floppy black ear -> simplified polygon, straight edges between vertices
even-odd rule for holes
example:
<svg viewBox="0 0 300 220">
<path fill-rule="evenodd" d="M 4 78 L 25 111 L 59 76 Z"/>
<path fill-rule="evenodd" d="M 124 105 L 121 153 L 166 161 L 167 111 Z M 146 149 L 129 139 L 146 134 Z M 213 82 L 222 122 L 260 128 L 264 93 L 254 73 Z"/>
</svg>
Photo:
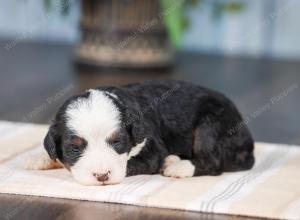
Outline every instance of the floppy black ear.
<svg viewBox="0 0 300 220">
<path fill-rule="evenodd" d="M 145 134 L 145 130 L 143 126 L 143 123 L 138 122 L 134 122 L 131 126 L 131 136 L 132 142 L 134 146 L 144 141 L 146 135 Z"/>
<path fill-rule="evenodd" d="M 131 141 L 133 146 L 142 142 L 146 137 L 146 123 L 143 116 L 142 112 L 135 110 L 131 109 L 127 109 L 127 129 L 130 136 Z"/>
<path fill-rule="evenodd" d="M 56 149 L 57 147 L 58 137 L 56 129 L 54 125 L 51 125 L 47 134 L 44 140 L 44 147 L 49 155 L 51 159 L 55 161 L 57 158 L 57 153 Z"/>
</svg>

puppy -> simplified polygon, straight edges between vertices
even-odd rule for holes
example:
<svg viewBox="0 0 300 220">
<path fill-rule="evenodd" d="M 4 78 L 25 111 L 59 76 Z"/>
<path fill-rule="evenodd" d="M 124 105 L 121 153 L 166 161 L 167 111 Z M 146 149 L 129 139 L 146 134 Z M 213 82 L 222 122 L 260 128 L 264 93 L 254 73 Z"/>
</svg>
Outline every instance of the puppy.
<svg viewBox="0 0 300 220">
<path fill-rule="evenodd" d="M 63 166 L 68 169 L 79 183 L 86 185 L 102 185 L 119 183 L 127 176 L 143 174 L 156 174 L 160 172 L 164 176 L 180 178 L 205 175 L 219 175 L 223 172 L 247 170 L 253 166 L 254 162 L 253 150 L 254 146 L 253 140 L 245 124 L 233 130 L 244 121 L 233 103 L 220 93 L 187 82 L 175 81 L 151 81 L 144 83 L 139 83 L 118 87 L 100 87 L 68 99 L 60 108 L 44 140 L 44 146 L 48 154 L 28 161 L 25 167 L 29 169 L 49 169 Z"/>
</svg>

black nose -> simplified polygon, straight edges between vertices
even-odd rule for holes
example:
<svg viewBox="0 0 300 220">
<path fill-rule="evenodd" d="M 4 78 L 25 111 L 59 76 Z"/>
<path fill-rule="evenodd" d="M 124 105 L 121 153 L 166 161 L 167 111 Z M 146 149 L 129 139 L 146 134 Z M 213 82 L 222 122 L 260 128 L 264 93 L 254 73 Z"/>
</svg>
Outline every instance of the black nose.
<svg viewBox="0 0 300 220">
<path fill-rule="evenodd" d="M 101 182 L 107 181 L 109 178 L 109 176 L 110 172 L 108 172 L 104 174 L 96 173 L 94 173 L 93 176 L 95 176 L 98 181 Z"/>
</svg>

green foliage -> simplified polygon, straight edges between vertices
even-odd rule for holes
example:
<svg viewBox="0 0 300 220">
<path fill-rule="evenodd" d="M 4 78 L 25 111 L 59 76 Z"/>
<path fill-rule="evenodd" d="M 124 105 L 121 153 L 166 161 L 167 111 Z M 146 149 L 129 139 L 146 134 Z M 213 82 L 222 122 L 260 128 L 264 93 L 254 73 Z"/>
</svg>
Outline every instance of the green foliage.
<svg viewBox="0 0 300 220">
<path fill-rule="evenodd" d="M 239 1 L 235 0 L 229 0 L 225 1 L 219 0 L 160 0 L 161 8 L 163 12 L 164 16 L 163 18 L 168 30 L 171 41 L 176 48 L 180 47 L 182 36 L 184 32 L 188 27 L 190 23 L 187 15 L 187 11 L 194 8 L 199 4 L 211 4 L 212 12 L 213 17 L 217 20 L 225 13 L 237 13 L 243 10 L 244 5 Z M 170 13 L 164 13 L 165 11 Z"/>
<path fill-rule="evenodd" d="M 186 21 L 184 15 L 184 8 L 182 3 L 182 0 L 178 0 L 174 3 L 175 0 L 161 0 L 161 7 L 167 10 L 163 10 L 163 12 L 165 12 L 163 17 L 170 36 L 171 38 L 172 43 L 177 47 L 178 47 L 181 41 L 182 32 L 184 31 L 186 25 L 185 23 Z"/>
</svg>

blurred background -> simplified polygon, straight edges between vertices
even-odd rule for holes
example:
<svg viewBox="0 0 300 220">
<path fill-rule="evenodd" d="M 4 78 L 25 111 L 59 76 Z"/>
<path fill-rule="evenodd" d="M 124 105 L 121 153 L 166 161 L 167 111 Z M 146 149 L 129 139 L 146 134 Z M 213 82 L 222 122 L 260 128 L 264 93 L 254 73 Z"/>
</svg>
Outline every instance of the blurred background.
<svg viewBox="0 0 300 220">
<path fill-rule="evenodd" d="M 204 0 L 169 0 L 170 4 L 169 10 L 174 10 L 168 13 L 177 13 L 178 9 L 183 11 L 187 23 L 182 35 L 181 49 L 211 53 L 236 55 L 265 56 L 278 57 L 287 59 L 292 58 L 296 59 L 300 57 L 300 45 L 298 42 L 300 34 L 299 22 L 300 18 L 299 10 L 300 8 L 300 2 L 296 0 L 242 0 L 244 1 Z M 9 0 L 11 1 L 0 0 L 0 32 L 2 38 L 11 38 L 17 40 L 63 42 L 73 44 L 79 41 L 81 35 L 79 26 L 81 1 L 49 0 Z M 124 19 L 131 20 L 130 15 L 133 16 L 140 13 L 140 16 L 132 17 L 133 22 L 142 24 L 143 15 L 152 9 L 148 8 L 152 6 L 155 7 L 155 1 L 149 4 L 144 1 L 140 1 L 124 0 L 125 7 L 132 7 L 132 11 L 127 14 L 124 13 Z M 105 7 L 116 4 L 123 1 L 108 1 L 112 3 L 104 3 L 100 0 L 98 4 L 92 3 L 98 1 L 91 1 L 91 13 L 95 12 L 102 3 Z M 115 21 L 109 20 L 109 9 L 113 13 L 118 13 L 118 10 L 125 10 L 124 6 L 114 10 L 106 8 L 106 16 L 107 21 L 102 21 L 98 22 L 99 27 L 101 22 L 113 23 Z M 148 30 L 157 28 L 155 24 L 148 24 Z M 176 16 L 168 16 L 174 19 Z M 118 19 L 123 20 L 119 16 Z M 167 12 L 167 5 L 165 8 Z M 175 10 L 173 4 L 175 4 Z"/>
<path fill-rule="evenodd" d="M 294 0 L 121 0 L 0 0 L 0 120 L 7 120 L 40 123 L 49 123 L 60 105 L 67 97 L 93 87 L 104 85 L 117 85 L 148 80 L 175 79 L 190 81 L 224 93 L 235 102 L 243 115 L 256 140 L 281 143 L 300 144 L 300 94 L 298 86 L 300 79 L 300 13 L 300 1 Z"/>
</svg>

